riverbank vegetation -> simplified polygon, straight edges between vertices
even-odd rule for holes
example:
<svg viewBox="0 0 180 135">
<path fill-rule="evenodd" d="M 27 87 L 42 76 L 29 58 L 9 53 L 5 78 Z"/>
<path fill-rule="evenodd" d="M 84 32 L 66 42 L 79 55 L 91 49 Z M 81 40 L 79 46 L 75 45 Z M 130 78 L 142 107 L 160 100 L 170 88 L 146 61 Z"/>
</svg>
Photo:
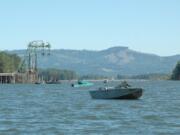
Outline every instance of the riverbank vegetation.
<svg viewBox="0 0 180 135">
<path fill-rule="evenodd" d="M 60 80 L 70 80 L 77 79 L 77 75 L 75 71 L 68 70 L 58 69 L 52 68 L 48 68 L 50 69 L 40 69 L 39 72 L 39 77 L 42 78 L 44 79 L 42 80 L 56 82 Z"/>
<path fill-rule="evenodd" d="M 9 73 L 17 71 L 19 65 L 21 61 L 20 57 L 15 54 L 9 54 L 5 52 L 0 52 L 0 73 Z"/>
<path fill-rule="evenodd" d="M 180 61 L 178 61 L 175 67 L 172 72 L 171 79 L 172 80 L 180 80 Z"/>
<path fill-rule="evenodd" d="M 125 76 L 121 75 L 117 75 L 117 79 L 138 79 L 153 80 L 167 80 L 171 77 L 170 76 L 169 74 L 155 73 L 151 73 L 149 74 L 135 75 L 129 76 L 123 75 Z"/>
<path fill-rule="evenodd" d="M 89 74 L 87 75 L 82 75 L 78 78 L 80 79 L 85 80 L 96 80 L 109 79 L 109 77 L 101 75 Z"/>
<path fill-rule="evenodd" d="M 108 77 L 101 75 L 92 74 L 90 75 L 91 74 L 85 75 L 80 75 L 76 73 L 77 72 L 71 70 L 61 69 L 50 68 L 48 69 L 39 69 L 39 78 L 43 78 L 44 81 L 49 81 L 56 82 L 60 80 L 75 80 L 79 79 L 82 80 L 98 80 L 109 79 L 112 77 Z"/>
</svg>

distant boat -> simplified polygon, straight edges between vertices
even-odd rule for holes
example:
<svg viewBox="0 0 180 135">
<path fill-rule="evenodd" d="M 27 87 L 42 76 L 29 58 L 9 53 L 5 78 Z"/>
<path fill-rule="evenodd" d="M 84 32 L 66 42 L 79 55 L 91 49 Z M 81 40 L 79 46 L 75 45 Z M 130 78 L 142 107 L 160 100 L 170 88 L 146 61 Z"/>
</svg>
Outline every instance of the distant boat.
<svg viewBox="0 0 180 135">
<path fill-rule="evenodd" d="M 59 81 L 46 81 L 46 84 L 61 84 L 61 82 Z"/>
<path fill-rule="evenodd" d="M 93 99 L 137 99 L 141 97 L 142 96 L 143 90 L 142 88 L 131 88 L 130 85 L 126 84 L 125 86 L 121 84 L 115 87 L 108 87 L 100 88 L 97 90 L 89 91 L 90 94 Z"/>
<path fill-rule="evenodd" d="M 46 84 L 46 83 L 43 78 L 43 77 L 40 78 L 39 76 L 38 81 L 35 82 L 35 84 Z"/>
<path fill-rule="evenodd" d="M 40 81 L 42 82 L 38 81 L 34 83 L 37 84 L 46 84 L 45 81 Z"/>
<path fill-rule="evenodd" d="M 93 86 L 94 84 L 90 82 L 86 81 L 78 81 L 77 84 L 71 84 L 72 87 L 84 87 Z"/>
</svg>

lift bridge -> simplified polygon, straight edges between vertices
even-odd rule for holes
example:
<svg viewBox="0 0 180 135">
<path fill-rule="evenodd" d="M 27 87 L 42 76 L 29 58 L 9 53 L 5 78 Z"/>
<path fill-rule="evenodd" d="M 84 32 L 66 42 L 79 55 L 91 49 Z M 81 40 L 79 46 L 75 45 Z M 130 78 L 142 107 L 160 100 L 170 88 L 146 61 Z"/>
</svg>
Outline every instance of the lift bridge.
<svg viewBox="0 0 180 135">
<path fill-rule="evenodd" d="M 23 60 L 20 65 L 18 69 L 17 77 L 17 82 L 26 83 L 36 83 L 38 80 L 38 68 L 37 66 L 39 55 L 44 56 L 48 56 L 50 55 L 50 51 L 51 45 L 47 42 L 45 42 L 41 40 L 36 40 L 38 41 L 33 41 L 28 44 L 28 48 L 27 49 Z"/>
</svg>

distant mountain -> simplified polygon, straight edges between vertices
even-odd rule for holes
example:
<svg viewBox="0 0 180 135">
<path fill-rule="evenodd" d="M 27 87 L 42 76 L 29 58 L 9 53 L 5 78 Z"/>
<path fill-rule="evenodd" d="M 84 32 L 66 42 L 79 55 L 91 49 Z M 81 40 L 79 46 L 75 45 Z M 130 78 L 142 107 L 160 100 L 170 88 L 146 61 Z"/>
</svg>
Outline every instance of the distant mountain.
<svg viewBox="0 0 180 135">
<path fill-rule="evenodd" d="M 132 50 L 131 50 L 127 47 L 113 47 L 108 49 L 100 51 L 80 50 L 68 50 L 62 49 L 56 50 L 52 50 L 50 56 L 39 57 L 38 60 L 38 67 L 43 68 L 51 68 L 68 69 L 76 71 L 77 73 L 85 75 L 86 74 L 92 74 L 105 75 L 110 76 L 119 74 L 122 75 L 136 75 L 140 74 L 159 73 L 170 73 L 174 67 L 177 61 L 180 60 L 180 55 L 171 56 L 167 57 L 163 57 L 153 54 L 148 54 L 139 52 Z M 17 53 L 19 56 L 23 57 L 26 51 L 24 50 L 15 50 L 17 51 L 12 51 L 10 52 Z"/>
</svg>

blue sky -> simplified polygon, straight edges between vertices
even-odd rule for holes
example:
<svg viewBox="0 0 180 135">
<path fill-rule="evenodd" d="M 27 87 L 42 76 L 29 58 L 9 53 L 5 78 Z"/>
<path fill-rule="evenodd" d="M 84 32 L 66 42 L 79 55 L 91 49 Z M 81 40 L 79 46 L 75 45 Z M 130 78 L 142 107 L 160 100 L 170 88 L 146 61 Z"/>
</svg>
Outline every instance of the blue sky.
<svg viewBox="0 0 180 135">
<path fill-rule="evenodd" d="M 25 49 L 29 41 L 36 40 L 42 40 L 50 42 L 54 50 L 55 49 L 77 49 L 100 50 L 115 46 L 127 46 L 131 49 L 143 52 L 153 53 L 164 56 L 178 54 L 180 54 L 180 0 L 31 0 L 27 1 L 23 0 L 0 0 L 0 50 Z"/>
</svg>

